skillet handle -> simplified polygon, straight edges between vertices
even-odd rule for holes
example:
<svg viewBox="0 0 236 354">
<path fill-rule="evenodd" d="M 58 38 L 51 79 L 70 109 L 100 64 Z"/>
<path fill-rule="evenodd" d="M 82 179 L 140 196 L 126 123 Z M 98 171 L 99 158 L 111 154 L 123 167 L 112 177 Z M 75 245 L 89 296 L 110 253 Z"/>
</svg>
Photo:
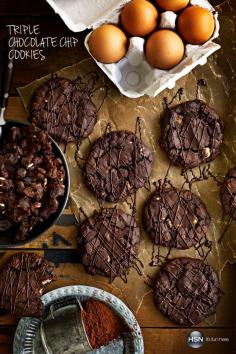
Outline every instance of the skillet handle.
<svg viewBox="0 0 236 354">
<path fill-rule="evenodd" d="M 9 54 L 10 50 L 8 46 L 8 44 L 6 44 L 6 45 L 3 52 L 2 65 L 2 75 L 0 84 L 1 84 L 0 108 L 0 125 L 6 124 L 5 123 L 4 115 L 5 111 L 5 110 L 8 104 L 9 92 L 11 84 L 13 71 L 13 60 L 9 58 Z"/>
</svg>

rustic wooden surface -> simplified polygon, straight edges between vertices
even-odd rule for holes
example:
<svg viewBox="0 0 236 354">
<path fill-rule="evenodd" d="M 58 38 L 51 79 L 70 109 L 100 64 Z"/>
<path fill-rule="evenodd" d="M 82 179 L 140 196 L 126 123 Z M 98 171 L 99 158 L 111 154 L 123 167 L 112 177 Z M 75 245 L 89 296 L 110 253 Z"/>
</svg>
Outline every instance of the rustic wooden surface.
<svg viewBox="0 0 236 354">
<path fill-rule="evenodd" d="M 50 286 L 48 290 L 65 285 L 80 284 L 80 275 L 83 271 L 82 266 L 78 264 L 76 254 L 76 227 L 68 207 L 59 222 L 35 241 L 20 249 L 33 251 L 43 255 L 56 263 L 56 272 L 58 276 L 58 281 Z M 47 50 L 47 60 L 40 62 L 20 61 L 16 63 L 7 113 L 8 119 L 27 119 L 27 115 L 16 91 L 17 87 L 25 85 L 33 80 L 64 67 L 72 64 L 88 56 L 83 45 L 84 33 L 77 35 L 81 45 L 76 49 L 65 49 L 59 48 Z M 153 304 L 151 292 L 144 300 L 136 316 L 141 326 L 144 337 L 146 354 L 190 354 L 195 351 L 187 346 L 186 339 L 190 330 L 177 328 L 163 316 L 157 315 L 157 310 Z M 236 316 L 234 303 L 236 294 L 235 265 L 228 265 L 223 273 L 224 295 L 219 307 L 219 315 L 214 326 L 208 326 L 204 324 L 200 328 L 206 337 L 228 337 L 230 341 L 226 343 L 216 342 L 207 342 L 198 352 L 202 354 L 235 354 L 235 320 Z M 60 19 L 47 4 L 45 0 L 39 0 L 35 1 L 27 0 L 16 1 L 12 0 L 0 0 L 0 26 L 7 24 L 40 24 L 42 34 L 50 36 L 55 35 L 60 36 L 73 35 L 65 26 Z M 12 354 L 12 342 L 16 325 L 15 319 L 9 316 L 0 314 L 0 354 Z M 19 250 L 13 249 L 0 249 L 0 266 L 6 261 L 9 256 Z M 116 294 L 108 282 L 103 288 Z M 96 281 L 88 275 L 88 284 L 92 284 Z M 123 298 L 124 302 L 129 303 L 129 299 Z M 211 2 L 216 4 L 217 0 Z"/>
</svg>

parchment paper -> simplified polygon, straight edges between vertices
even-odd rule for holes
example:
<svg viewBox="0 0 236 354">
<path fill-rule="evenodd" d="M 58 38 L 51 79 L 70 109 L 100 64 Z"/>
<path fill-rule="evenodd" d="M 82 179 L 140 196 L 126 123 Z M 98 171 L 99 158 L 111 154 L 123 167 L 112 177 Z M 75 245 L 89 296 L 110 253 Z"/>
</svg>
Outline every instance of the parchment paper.
<svg viewBox="0 0 236 354">
<path fill-rule="evenodd" d="M 218 112 L 223 120 L 225 125 L 224 142 L 221 155 L 212 164 L 211 168 L 214 174 L 219 174 L 222 181 L 227 171 L 236 164 L 236 94 L 235 73 L 236 69 L 235 36 L 234 27 L 235 23 L 236 7 L 231 7 L 232 2 L 226 1 L 216 8 L 220 12 L 221 34 L 219 41 L 223 48 L 209 59 L 205 66 L 196 68 L 192 73 L 178 81 L 176 86 L 172 91 L 166 90 L 156 98 L 143 97 L 138 99 L 130 99 L 122 96 L 114 86 L 110 86 L 108 95 L 99 113 L 99 120 L 91 136 L 91 141 L 95 140 L 104 133 L 106 125 L 109 121 L 114 129 L 126 129 L 134 131 L 137 116 L 140 116 L 143 129 L 143 142 L 152 149 L 154 156 L 154 162 L 151 183 L 165 176 L 169 163 L 165 153 L 158 147 L 158 139 L 160 135 L 159 121 L 163 110 L 162 106 L 163 98 L 166 97 L 171 100 L 178 88 L 184 87 L 184 95 L 181 101 L 194 99 L 198 80 L 204 78 L 207 82 L 207 87 L 200 90 L 200 98 L 204 100 Z M 219 189 L 213 179 L 194 184 L 193 190 L 205 203 L 212 219 L 212 223 L 207 236 L 213 243 L 213 249 L 208 258 L 209 263 L 221 274 L 227 262 L 235 262 L 236 256 L 236 223 L 231 226 L 220 246 L 216 243 L 225 228 L 226 220 L 222 220 L 222 209 L 219 197 Z M 155 267 L 150 267 L 152 243 L 142 228 L 141 216 L 142 208 L 150 193 L 144 189 L 138 192 L 137 202 L 138 210 L 138 222 L 141 228 L 141 243 L 139 256 L 144 264 L 144 275 L 142 279 L 132 268 L 128 278 L 128 285 L 120 279 L 116 279 L 111 286 L 122 294 L 134 294 L 129 297 L 129 304 L 135 312 L 138 311 L 144 297 L 151 290 L 145 282 L 149 276 L 153 277 L 159 270 Z M 98 204 L 93 196 L 84 185 L 80 171 L 74 159 L 75 146 L 72 144 L 67 147 L 67 159 L 69 164 L 71 176 L 71 206 L 74 213 L 78 216 L 81 205 L 87 214 L 91 215 L 95 209 L 99 210 Z M 99 105 L 104 94 L 103 85 L 111 83 L 97 67 L 93 60 L 89 58 L 77 64 L 63 69 L 58 72 L 59 76 L 74 79 L 79 75 L 85 77 L 87 73 L 96 70 L 99 74 L 99 84 L 101 88 L 94 94 L 94 101 Z M 26 109 L 33 91 L 44 81 L 48 79 L 50 75 L 18 89 Z M 183 179 L 180 175 L 180 169 L 172 166 L 169 176 L 174 186 L 181 187 Z M 199 258 L 195 249 L 184 251 L 172 251 L 170 256 L 187 256 Z M 83 141 L 81 148 L 81 154 L 86 157 L 89 145 L 87 141 Z M 94 277 L 94 283 L 98 284 L 107 280 L 101 277 Z M 124 202 L 120 207 L 129 213 L 129 206 Z M 162 248 L 162 253 L 165 254 L 166 250 Z"/>
</svg>

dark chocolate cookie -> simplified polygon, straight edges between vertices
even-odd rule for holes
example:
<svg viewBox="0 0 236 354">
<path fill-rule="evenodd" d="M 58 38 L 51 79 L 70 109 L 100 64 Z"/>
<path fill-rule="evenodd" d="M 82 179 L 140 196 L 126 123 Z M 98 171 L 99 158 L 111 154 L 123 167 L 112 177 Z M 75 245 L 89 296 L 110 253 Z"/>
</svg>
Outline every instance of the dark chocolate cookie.
<svg viewBox="0 0 236 354">
<path fill-rule="evenodd" d="M 144 227 L 146 231 L 150 236 L 155 244 L 167 247 L 182 249 L 187 249 L 201 243 L 201 241 L 206 240 L 206 234 L 210 222 L 210 218 L 205 206 L 199 198 L 189 190 L 179 190 L 173 187 L 171 188 L 160 187 L 156 191 L 149 199 L 144 208 L 143 217 Z"/>
<path fill-rule="evenodd" d="M 49 262 L 37 254 L 31 253 L 17 253 L 10 258 L 5 266 L 0 271 L 0 308 L 18 317 L 24 316 L 28 317 L 41 317 L 43 313 L 43 305 L 41 301 L 41 296 L 45 286 L 49 283 L 56 279 L 53 272 L 55 267 Z"/>
<path fill-rule="evenodd" d="M 94 192 L 97 197 L 110 202 L 124 201 L 132 194 L 140 188 L 144 187 L 148 180 L 151 173 L 152 165 L 152 153 L 141 141 L 134 133 L 127 131 L 113 131 L 98 139 L 93 145 L 84 166 L 84 175 L 85 181 L 89 188 Z"/>
<path fill-rule="evenodd" d="M 221 201 L 223 208 L 225 214 L 228 215 L 235 220 L 236 220 L 236 168 L 232 168 L 234 169 L 229 170 L 221 187 L 220 193 L 221 197 Z"/>
<path fill-rule="evenodd" d="M 38 88 L 37 88 L 32 97 L 30 104 L 30 120 L 34 122 L 38 126 L 48 132 L 56 141 L 65 143 L 77 141 L 90 135 L 97 121 L 97 109 L 93 103 L 88 92 L 79 85 L 79 81 L 73 81 L 66 79 L 55 77 L 46 82 Z"/>
<path fill-rule="evenodd" d="M 177 258 L 169 261 L 159 272 L 155 281 L 154 288 L 154 302 L 161 312 L 172 321 L 183 326 L 191 326 L 199 323 L 205 319 L 210 315 L 215 313 L 217 305 L 220 299 L 221 290 L 220 290 L 218 276 L 213 268 L 199 259 L 185 258 Z"/>
<path fill-rule="evenodd" d="M 120 210 L 115 208 L 111 208 L 109 209 L 102 209 L 102 211 L 87 219 L 80 225 L 78 237 L 78 247 L 81 260 L 87 272 L 93 275 L 100 274 L 109 277 L 112 282 L 117 276 L 126 277 L 130 267 L 136 267 L 137 257 L 140 241 L 140 231 L 133 216 L 127 214 Z"/>
<path fill-rule="evenodd" d="M 214 110 L 207 106 L 205 102 L 199 100 L 195 100 L 180 104 L 173 108 L 166 110 L 162 119 L 161 120 L 161 130 L 160 145 L 167 154 L 172 163 L 185 169 L 191 169 L 203 163 L 208 163 L 214 160 L 220 153 L 220 149 L 223 139 L 223 124 L 218 115 Z"/>
</svg>

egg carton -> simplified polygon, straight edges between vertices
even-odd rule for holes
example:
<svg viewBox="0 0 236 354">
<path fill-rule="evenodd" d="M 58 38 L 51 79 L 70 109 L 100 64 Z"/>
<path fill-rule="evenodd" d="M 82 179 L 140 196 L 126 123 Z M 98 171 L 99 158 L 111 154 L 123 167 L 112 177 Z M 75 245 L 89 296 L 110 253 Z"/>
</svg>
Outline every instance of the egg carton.
<svg viewBox="0 0 236 354">
<path fill-rule="evenodd" d="M 173 89 L 177 80 L 189 73 L 197 66 L 206 64 L 209 56 L 221 48 L 219 44 L 213 42 L 219 35 L 219 27 L 218 14 L 212 5 L 206 0 L 190 0 L 190 5 L 198 5 L 207 9 L 213 13 L 215 24 L 215 30 L 210 40 L 201 45 L 195 45 L 187 44 L 183 60 L 176 66 L 169 70 L 164 70 L 156 69 L 149 65 L 146 59 L 144 50 L 145 40 L 139 37 L 131 37 L 128 50 L 124 58 L 117 63 L 111 64 L 104 64 L 98 61 L 94 58 L 97 64 L 117 87 L 123 95 L 132 98 L 136 98 L 147 95 L 153 98 L 166 88 Z M 65 23 L 72 31 L 77 32 L 87 29 L 94 29 L 106 23 L 118 24 L 120 15 L 122 8 L 131 0 L 88 0 L 46 0 L 61 17 Z M 159 28 L 175 30 L 177 16 L 174 12 L 166 11 L 161 14 L 160 24 Z M 90 54 L 88 43 L 91 32 L 85 37 L 85 46 Z"/>
</svg>

